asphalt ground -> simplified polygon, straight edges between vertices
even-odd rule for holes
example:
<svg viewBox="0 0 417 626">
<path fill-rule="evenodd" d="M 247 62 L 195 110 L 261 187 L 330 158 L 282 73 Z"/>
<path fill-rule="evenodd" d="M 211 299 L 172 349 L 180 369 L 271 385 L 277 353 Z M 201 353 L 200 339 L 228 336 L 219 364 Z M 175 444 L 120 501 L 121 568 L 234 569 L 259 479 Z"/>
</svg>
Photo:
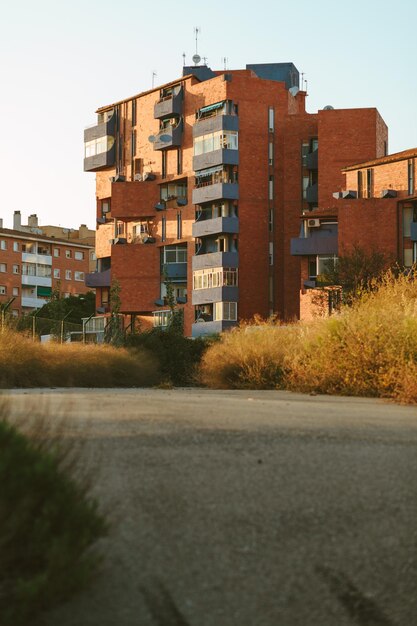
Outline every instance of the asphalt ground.
<svg viewBox="0 0 417 626">
<path fill-rule="evenodd" d="M 93 477 L 93 491 L 111 521 L 111 534 L 98 545 L 104 557 L 101 572 L 90 589 L 46 616 L 45 626 L 153 626 L 157 625 L 222 626 L 412 626 L 417 624 L 417 408 L 370 399 L 311 396 L 274 391 L 216 391 L 196 389 L 152 390 L 58 390 L 8 390 L 13 414 L 26 420 L 34 407 L 51 421 L 62 420 L 63 435 L 79 446 L 79 471 Z"/>
</svg>

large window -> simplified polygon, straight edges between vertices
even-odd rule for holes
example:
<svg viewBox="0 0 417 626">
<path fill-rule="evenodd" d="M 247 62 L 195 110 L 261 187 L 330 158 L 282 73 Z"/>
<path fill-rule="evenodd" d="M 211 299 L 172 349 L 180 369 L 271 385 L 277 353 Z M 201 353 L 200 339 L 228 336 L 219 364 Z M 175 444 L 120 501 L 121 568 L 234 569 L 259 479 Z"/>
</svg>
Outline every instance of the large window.
<svg viewBox="0 0 417 626">
<path fill-rule="evenodd" d="M 238 286 L 238 270 L 234 268 L 226 268 L 220 267 L 218 268 L 211 268 L 202 270 L 198 270 L 193 273 L 193 290 L 227 286 Z"/>
<path fill-rule="evenodd" d="M 187 199 L 187 183 L 186 182 L 182 183 L 172 183 L 164 185 L 161 185 L 160 190 L 160 196 L 161 200 L 167 201 L 172 199 L 183 198 Z"/>
<path fill-rule="evenodd" d="M 174 246 L 165 246 L 162 251 L 162 264 L 179 263 L 187 263 L 187 250 L 186 246 L 178 246 L 172 245 Z"/>
<path fill-rule="evenodd" d="M 107 152 L 113 147 L 114 143 L 114 138 L 110 136 L 105 136 L 86 142 L 85 143 L 85 158 L 93 156 Z"/>
<path fill-rule="evenodd" d="M 217 131 L 212 133 L 211 133 L 194 138 L 194 154 L 195 156 L 221 149 L 227 149 L 238 150 L 238 131 Z"/>
<path fill-rule="evenodd" d="M 167 327 L 169 323 L 172 314 L 171 310 L 162 310 L 153 313 L 153 323 L 154 327 Z"/>
<path fill-rule="evenodd" d="M 309 279 L 314 280 L 318 277 L 326 274 L 334 268 L 337 262 L 338 257 L 335 255 L 318 255 L 313 257 L 309 257 Z"/>
<path fill-rule="evenodd" d="M 411 195 L 414 193 L 414 161 L 409 159 L 408 164 L 408 194 Z"/>
<path fill-rule="evenodd" d="M 214 320 L 216 321 L 220 320 L 225 321 L 237 321 L 237 302 L 215 302 L 214 305 Z"/>
</svg>

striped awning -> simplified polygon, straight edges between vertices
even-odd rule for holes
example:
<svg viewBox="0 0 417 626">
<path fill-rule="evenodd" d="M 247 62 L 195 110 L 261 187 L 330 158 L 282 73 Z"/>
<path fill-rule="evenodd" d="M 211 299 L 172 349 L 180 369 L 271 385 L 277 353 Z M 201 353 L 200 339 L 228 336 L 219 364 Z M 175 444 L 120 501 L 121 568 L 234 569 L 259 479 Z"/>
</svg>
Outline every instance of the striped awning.
<svg viewBox="0 0 417 626">
<path fill-rule="evenodd" d="M 203 107 L 199 110 L 199 113 L 200 115 L 214 110 L 222 108 L 224 105 L 225 101 L 223 101 Z"/>
</svg>

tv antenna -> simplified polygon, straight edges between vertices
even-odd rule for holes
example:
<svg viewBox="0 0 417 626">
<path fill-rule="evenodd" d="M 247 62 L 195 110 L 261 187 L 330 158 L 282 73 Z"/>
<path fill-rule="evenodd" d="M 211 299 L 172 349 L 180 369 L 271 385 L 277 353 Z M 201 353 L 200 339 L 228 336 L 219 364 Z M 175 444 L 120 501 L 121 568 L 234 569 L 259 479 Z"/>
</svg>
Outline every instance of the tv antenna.
<svg viewBox="0 0 417 626">
<path fill-rule="evenodd" d="M 186 64 L 186 53 L 184 52 L 182 53 L 183 61 L 183 66 L 187 65 Z"/>
<path fill-rule="evenodd" d="M 195 54 L 193 55 L 192 59 L 195 65 L 199 64 L 201 60 L 201 58 L 198 53 L 198 37 L 201 32 L 201 27 L 194 27 L 195 42 L 196 50 Z"/>
<path fill-rule="evenodd" d="M 228 60 L 228 58 L 226 57 L 222 57 L 222 61 L 224 66 L 224 70 L 227 70 Z"/>
<path fill-rule="evenodd" d="M 152 88 L 154 88 L 154 86 L 155 78 L 157 75 L 156 71 L 153 71 L 152 74 Z"/>
</svg>

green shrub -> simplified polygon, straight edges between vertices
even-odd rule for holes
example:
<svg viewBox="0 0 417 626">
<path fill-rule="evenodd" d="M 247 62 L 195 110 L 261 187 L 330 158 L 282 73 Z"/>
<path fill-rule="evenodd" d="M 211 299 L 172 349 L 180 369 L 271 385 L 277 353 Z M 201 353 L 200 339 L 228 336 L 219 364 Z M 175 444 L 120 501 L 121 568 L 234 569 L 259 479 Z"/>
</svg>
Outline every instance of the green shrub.
<svg viewBox="0 0 417 626">
<path fill-rule="evenodd" d="M 195 383 L 195 371 L 205 351 L 210 343 L 210 341 L 199 338 L 193 340 L 182 335 L 174 330 L 164 330 L 157 328 L 138 334 L 129 335 L 126 340 L 126 346 L 137 349 L 145 349 L 150 353 L 157 358 L 159 365 L 162 379 L 166 382 L 170 382 L 175 385 L 189 385 Z"/>
<path fill-rule="evenodd" d="M 16 626 L 33 623 L 42 611 L 65 599 L 86 585 L 97 566 L 98 559 L 91 547 L 97 539 L 106 533 L 106 523 L 98 511 L 96 502 L 87 496 L 87 489 L 72 480 L 64 466 L 64 456 L 50 446 L 25 436 L 3 418 L 0 418 L 0 613 L 2 626 Z"/>
</svg>

